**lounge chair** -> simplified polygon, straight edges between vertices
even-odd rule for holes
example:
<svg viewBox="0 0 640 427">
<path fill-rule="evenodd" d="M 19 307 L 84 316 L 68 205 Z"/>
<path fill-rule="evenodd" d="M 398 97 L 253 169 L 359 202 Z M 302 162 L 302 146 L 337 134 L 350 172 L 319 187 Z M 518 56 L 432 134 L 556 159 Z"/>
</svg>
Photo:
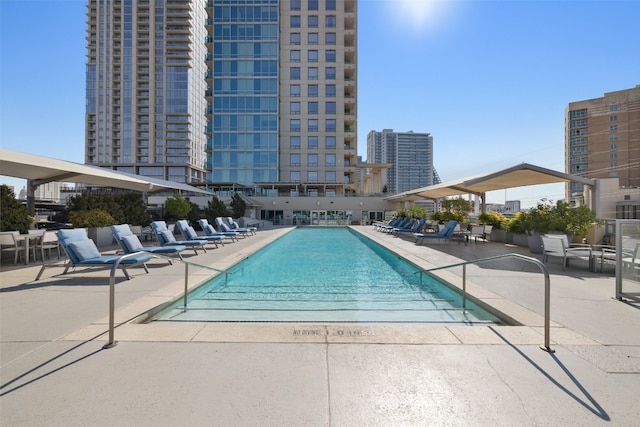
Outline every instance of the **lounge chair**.
<svg viewBox="0 0 640 427">
<path fill-rule="evenodd" d="M 231 217 L 227 217 L 226 219 L 229 226 L 232 231 L 243 230 L 247 230 L 248 233 L 252 235 L 256 235 L 257 227 L 239 227 L 238 223 Z"/>
<path fill-rule="evenodd" d="M 444 228 L 440 229 L 437 233 L 413 233 L 416 238 L 416 245 L 420 241 L 420 245 L 425 239 L 430 240 L 438 240 L 436 241 L 444 240 L 448 240 L 452 235 L 457 224 L 457 221 L 451 219 Z"/>
<path fill-rule="evenodd" d="M 426 223 L 426 219 L 423 218 L 418 221 L 414 223 L 414 225 L 410 227 L 400 228 L 393 228 L 393 233 L 417 233 L 421 232 Z"/>
<path fill-rule="evenodd" d="M 207 236 L 212 236 L 219 235 L 224 236 L 230 238 L 232 242 L 238 240 L 239 233 L 234 231 L 222 232 L 217 231 L 211 224 L 209 224 L 208 220 L 203 218 L 198 220 L 199 224 Z"/>
<path fill-rule="evenodd" d="M 93 267 L 97 266 L 110 267 L 123 257 L 120 255 L 102 255 L 99 251 L 94 242 L 88 236 L 87 229 L 81 228 L 76 229 L 65 229 L 57 231 L 58 237 L 61 244 L 69 259 L 63 274 L 67 273 L 70 267 L 77 267 L 82 266 Z M 141 264 L 147 273 L 150 273 L 145 263 L 151 259 L 151 256 L 146 254 L 140 254 L 133 257 L 122 259 L 119 265 L 122 269 L 127 280 L 131 279 L 125 266 Z M 46 266 L 43 259 L 43 265 L 35 280 L 39 280 Z"/>
<path fill-rule="evenodd" d="M 206 250 L 205 246 L 208 242 L 204 240 L 185 240 L 177 241 L 173 233 L 168 229 L 165 221 L 154 221 L 151 225 L 155 233 L 158 240 L 162 246 L 170 246 L 183 245 L 192 248 L 197 255 L 197 249 L 200 248 L 206 253 Z"/>
<path fill-rule="evenodd" d="M 593 271 L 595 267 L 595 261 L 592 249 L 589 245 L 583 245 L 577 246 L 573 245 L 569 245 L 567 235 L 541 235 L 543 250 L 543 256 L 542 260 L 545 264 L 550 257 L 558 257 L 563 259 L 563 271 L 569 264 L 569 260 L 572 258 L 586 258 L 589 263 L 589 269 Z"/>
<path fill-rule="evenodd" d="M 185 250 L 186 246 L 182 245 L 164 246 L 150 246 L 144 247 L 140 241 L 139 238 L 133 231 L 128 224 L 124 224 L 120 225 L 115 225 L 111 227 L 114 236 L 125 254 L 142 251 L 156 254 L 167 255 L 177 255 L 182 260 L 181 252 Z M 169 264 L 173 264 L 171 260 L 168 260 Z"/>
<path fill-rule="evenodd" d="M 384 224 L 380 225 L 377 229 L 377 231 L 385 232 L 389 232 L 395 228 L 404 228 L 409 221 L 411 219 L 403 217 L 401 218 L 397 218 L 397 219 L 393 224 L 390 220 L 389 224 Z"/>
<path fill-rule="evenodd" d="M 221 231 L 224 232 L 232 232 L 230 231 L 237 232 L 241 237 L 246 238 L 249 233 L 249 231 L 244 229 L 238 229 L 232 230 L 227 224 L 221 217 L 217 217 L 215 220 L 216 224 Z"/>
<path fill-rule="evenodd" d="M 215 244 L 216 248 L 218 247 L 218 243 L 224 245 L 223 241 L 226 237 L 219 235 L 203 236 L 199 236 L 194 229 L 190 226 L 186 220 L 177 220 L 176 224 L 184 238 L 188 240 L 203 240 L 207 242 Z"/>
</svg>

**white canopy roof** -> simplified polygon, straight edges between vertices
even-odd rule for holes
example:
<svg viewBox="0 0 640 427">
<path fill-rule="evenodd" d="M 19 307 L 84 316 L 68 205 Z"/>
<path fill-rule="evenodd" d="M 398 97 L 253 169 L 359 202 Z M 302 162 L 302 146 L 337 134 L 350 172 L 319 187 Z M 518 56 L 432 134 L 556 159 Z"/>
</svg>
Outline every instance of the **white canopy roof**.
<svg viewBox="0 0 640 427">
<path fill-rule="evenodd" d="M 178 190 L 195 193 L 207 194 L 211 193 L 183 183 L 156 179 L 137 175 L 120 172 L 109 169 L 86 165 L 58 159 L 4 149 L 0 148 L 0 175 L 9 176 L 28 180 L 33 187 L 50 182 L 70 182 L 130 189 L 134 191 L 151 192 L 166 190 Z"/>
<path fill-rule="evenodd" d="M 384 199 L 392 201 L 408 201 L 423 198 L 438 199 L 443 197 L 470 194 L 481 195 L 489 191 L 499 190 L 518 187 L 563 182 L 576 182 L 595 187 L 595 180 L 556 171 L 525 163 L 523 163 L 512 167 L 490 173 L 469 177 L 399 193 Z"/>
</svg>

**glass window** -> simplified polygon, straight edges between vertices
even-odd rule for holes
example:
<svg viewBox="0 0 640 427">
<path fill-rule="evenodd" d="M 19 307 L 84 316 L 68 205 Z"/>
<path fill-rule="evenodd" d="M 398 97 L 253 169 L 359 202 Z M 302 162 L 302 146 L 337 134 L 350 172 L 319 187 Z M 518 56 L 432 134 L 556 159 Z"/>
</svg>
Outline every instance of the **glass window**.
<svg viewBox="0 0 640 427">
<path fill-rule="evenodd" d="M 325 174 L 325 182 L 336 182 L 336 172 L 334 171 L 326 171 Z"/>
<path fill-rule="evenodd" d="M 300 149 L 301 145 L 301 140 L 299 136 L 291 136 L 290 139 L 290 148 L 293 149 Z"/>
<path fill-rule="evenodd" d="M 328 62 L 336 62 L 336 51 L 334 50 L 326 50 L 325 55 L 325 61 Z"/>
<path fill-rule="evenodd" d="M 617 140 L 618 138 L 617 139 L 618 135 L 616 134 L 611 134 L 610 136 L 609 134 L 609 139 L 612 140 Z"/>
<path fill-rule="evenodd" d="M 336 130 L 336 120 L 334 119 L 327 119 L 325 122 L 325 131 L 331 132 L 335 132 Z"/>
<path fill-rule="evenodd" d="M 325 10 L 336 10 L 336 0 L 326 0 L 325 3 Z"/>
<path fill-rule="evenodd" d="M 336 137 L 334 136 L 326 136 L 325 139 L 325 148 L 328 149 L 335 149 L 336 147 Z"/>
<path fill-rule="evenodd" d="M 301 17 L 298 15 L 294 15 L 290 17 L 290 27 L 293 28 L 300 28 L 301 26 Z"/>
<path fill-rule="evenodd" d="M 336 26 L 336 16 L 332 15 L 328 15 L 325 19 L 325 26 L 328 28 L 335 28 Z"/>
<path fill-rule="evenodd" d="M 318 172 L 316 171 L 308 171 L 308 182 L 317 182 L 318 180 Z"/>
<path fill-rule="evenodd" d="M 301 162 L 300 154 L 298 153 L 294 154 L 290 154 L 290 166 L 300 166 L 300 160 Z"/>
<path fill-rule="evenodd" d="M 300 182 L 300 178 L 301 176 L 300 171 L 291 171 L 290 174 L 290 181 L 293 182 Z"/>
<path fill-rule="evenodd" d="M 300 119 L 291 119 L 290 122 L 290 131 L 296 132 L 300 132 L 301 130 L 301 123 Z"/>
<path fill-rule="evenodd" d="M 325 114 L 336 114 L 336 102 L 326 102 L 325 105 Z"/>
<path fill-rule="evenodd" d="M 308 16 L 308 28 L 318 28 L 318 16 L 316 15 L 310 15 L 312 16 Z"/>
<path fill-rule="evenodd" d="M 318 130 L 318 120 L 316 119 L 309 119 L 308 122 L 308 131 L 311 132 L 317 132 Z M 316 144 L 317 146 L 317 141 Z"/>
<path fill-rule="evenodd" d="M 301 58 L 301 55 L 300 50 L 294 50 L 290 51 L 290 61 L 293 62 L 300 62 Z"/>
<path fill-rule="evenodd" d="M 308 114 L 318 114 L 318 102 L 309 102 L 308 105 Z"/>
<path fill-rule="evenodd" d="M 336 78 L 336 68 L 334 67 L 326 67 L 325 72 L 325 78 L 328 80 L 335 80 Z"/>
<path fill-rule="evenodd" d="M 308 137 L 308 149 L 318 149 L 318 137 L 316 136 L 312 136 Z"/>
<path fill-rule="evenodd" d="M 308 0 L 308 10 L 318 10 L 318 0 Z"/>
<path fill-rule="evenodd" d="M 316 84 L 312 84 L 308 85 L 308 96 L 311 97 L 317 97 L 318 95 L 318 85 Z"/>
<path fill-rule="evenodd" d="M 336 164 L 336 155 L 334 154 L 325 154 L 325 165 L 328 166 L 335 166 Z"/>
<path fill-rule="evenodd" d="M 291 10 L 301 10 L 301 0 L 291 0 Z"/>
<path fill-rule="evenodd" d="M 301 109 L 300 102 L 291 102 L 290 105 L 290 113 L 293 114 L 300 114 Z"/>
<path fill-rule="evenodd" d="M 336 45 L 336 33 L 326 33 L 325 36 L 325 44 L 328 45 Z"/>
<path fill-rule="evenodd" d="M 319 41 L 318 34 L 319 33 L 309 33 L 308 36 L 308 44 L 311 45 L 318 45 L 318 39 Z"/>
<path fill-rule="evenodd" d="M 616 131 L 618 129 L 618 125 L 616 124 L 612 124 L 614 125 L 610 125 L 610 131 Z"/>
<path fill-rule="evenodd" d="M 318 62 L 318 51 L 316 50 L 309 50 L 308 53 L 308 62 Z"/>
<path fill-rule="evenodd" d="M 301 93 L 301 88 L 299 84 L 294 84 L 296 85 L 290 85 L 290 96 L 295 97 L 300 97 Z"/>
<path fill-rule="evenodd" d="M 328 97 L 335 97 L 336 95 L 336 85 L 334 84 L 329 84 L 325 86 L 325 96 Z"/>
<path fill-rule="evenodd" d="M 617 121 L 617 115 L 611 115 L 610 117 L 610 121 Z"/>
<path fill-rule="evenodd" d="M 317 80 L 318 78 L 318 68 L 316 67 L 309 67 L 308 70 L 308 79 L 311 80 Z"/>
<path fill-rule="evenodd" d="M 301 34 L 299 33 L 291 33 L 290 36 L 290 44 L 295 45 L 300 45 L 301 43 Z"/>
<path fill-rule="evenodd" d="M 291 67 L 290 72 L 290 79 L 293 80 L 299 80 L 300 78 L 300 67 Z"/>
<path fill-rule="evenodd" d="M 318 155 L 316 154 L 308 154 L 307 163 L 307 165 L 313 167 L 317 167 L 318 165 Z"/>
</svg>

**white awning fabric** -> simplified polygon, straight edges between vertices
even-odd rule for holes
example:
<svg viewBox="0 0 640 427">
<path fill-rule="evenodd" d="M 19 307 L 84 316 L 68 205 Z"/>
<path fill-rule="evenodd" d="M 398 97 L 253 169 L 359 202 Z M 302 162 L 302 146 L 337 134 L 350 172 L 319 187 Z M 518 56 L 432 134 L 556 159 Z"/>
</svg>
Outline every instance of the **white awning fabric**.
<svg viewBox="0 0 640 427">
<path fill-rule="evenodd" d="M 204 190 L 182 183 L 157 179 L 120 172 L 114 170 L 92 166 L 31 154 L 8 150 L 0 148 L 0 174 L 17 178 L 27 179 L 33 187 L 50 182 L 69 182 L 129 189 L 142 192 L 153 192 L 165 190 L 176 190 L 193 193 L 204 194 L 213 194 Z"/>
</svg>

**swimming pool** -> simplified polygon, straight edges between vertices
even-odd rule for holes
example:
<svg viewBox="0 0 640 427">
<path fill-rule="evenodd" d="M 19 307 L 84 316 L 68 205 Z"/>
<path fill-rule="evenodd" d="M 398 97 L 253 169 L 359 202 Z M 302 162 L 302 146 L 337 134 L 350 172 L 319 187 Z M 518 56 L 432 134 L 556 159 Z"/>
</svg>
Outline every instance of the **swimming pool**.
<svg viewBox="0 0 640 427">
<path fill-rule="evenodd" d="M 418 268 L 387 249 L 351 229 L 342 227 L 301 227 L 292 231 L 231 268 L 231 274 L 216 276 L 190 294 L 188 300 L 188 310 L 184 310 L 180 300 L 154 317 L 154 321 L 267 322 L 284 322 L 453 323 L 500 323 L 499 319 L 468 301 L 466 311 L 461 310 L 462 299 L 459 293 L 427 274 L 420 274 Z"/>
</svg>

